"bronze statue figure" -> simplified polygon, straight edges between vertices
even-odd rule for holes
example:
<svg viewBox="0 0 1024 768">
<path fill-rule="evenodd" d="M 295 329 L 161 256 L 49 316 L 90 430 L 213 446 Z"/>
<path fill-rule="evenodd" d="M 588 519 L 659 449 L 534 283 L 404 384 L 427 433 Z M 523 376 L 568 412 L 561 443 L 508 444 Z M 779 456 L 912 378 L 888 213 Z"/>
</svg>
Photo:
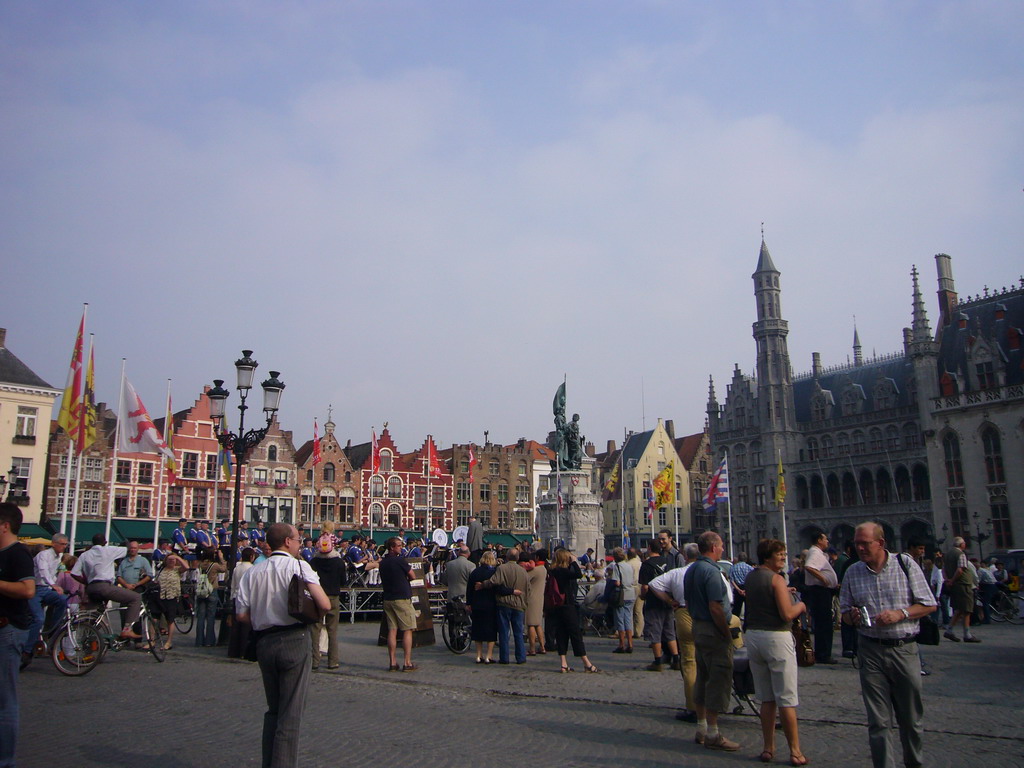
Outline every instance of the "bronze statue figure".
<svg viewBox="0 0 1024 768">
<path fill-rule="evenodd" d="M 550 462 L 553 470 L 561 471 L 581 469 L 584 452 L 583 447 L 583 438 L 580 431 L 578 414 L 574 414 L 571 422 L 567 423 L 565 415 L 566 393 L 566 386 L 564 381 L 559 387 L 554 397 L 553 408 L 555 429 L 549 436 L 548 446 L 554 451 L 556 458 Z"/>
</svg>

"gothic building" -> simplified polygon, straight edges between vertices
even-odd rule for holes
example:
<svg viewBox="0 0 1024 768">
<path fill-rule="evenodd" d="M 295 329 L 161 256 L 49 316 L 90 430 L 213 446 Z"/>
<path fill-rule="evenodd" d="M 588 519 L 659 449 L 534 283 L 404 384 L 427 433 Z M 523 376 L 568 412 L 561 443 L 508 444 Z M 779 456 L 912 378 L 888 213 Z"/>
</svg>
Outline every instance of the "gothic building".
<svg viewBox="0 0 1024 768">
<path fill-rule="evenodd" d="M 737 366 L 721 406 L 711 381 L 707 411 L 714 455 L 728 454 L 734 532 L 747 530 L 749 540 L 782 534 L 781 511 L 774 501 L 778 461 L 785 466 L 787 491 L 785 506 L 788 534 L 805 547 L 818 531 L 825 531 L 837 546 L 851 539 L 854 525 L 869 518 L 882 523 L 890 546 L 904 546 L 909 537 L 920 535 L 941 543 L 952 533 L 969 536 L 972 525 L 984 534 L 987 519 L 997 546 L 1011 547 L 1024 503 L 1024 481 L 1006 477 L 1003 466 L 1021 463 L 1022 378 L 1020 340 L 1024 316 L 1024 290 L 1001 291 L 958 305 L 949 256 L 937 255 L 940 317 L 938 332 L 933 337 L 914 268 L 912 326 L 903 330 L 903 350 L 894 354 L 865 358 L 855 329 L 852 362 L 824 369 L 816 352 L 809 373 L 794 377 L 787 347 L 788 322 L 782 316 L 780 276 L 763 241 L 753 278 L 757 318 L 752 328 L 757 352 L 757 376 L 745 376 Z"/>
</svg>

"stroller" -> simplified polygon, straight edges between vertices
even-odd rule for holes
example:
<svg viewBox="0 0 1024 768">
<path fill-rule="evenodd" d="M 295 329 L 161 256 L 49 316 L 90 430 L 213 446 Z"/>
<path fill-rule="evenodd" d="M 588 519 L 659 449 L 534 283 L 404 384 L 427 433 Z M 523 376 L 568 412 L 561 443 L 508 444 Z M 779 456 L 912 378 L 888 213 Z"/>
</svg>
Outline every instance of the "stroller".
<svg viewBox="0 0 1024 768">
<path fill-rule="evenodd" d="M 753 676 L 750 667 L 746 648 L 739 648 L 734 651 L 733 664 L 733 685 L 732 696 L 736 703 L 731 713 L 735 715 L 743 714 L 746 705 L 754 715 L 759 715 L 759 709 L 751 698 L 755 693 Z"/>
</svg>

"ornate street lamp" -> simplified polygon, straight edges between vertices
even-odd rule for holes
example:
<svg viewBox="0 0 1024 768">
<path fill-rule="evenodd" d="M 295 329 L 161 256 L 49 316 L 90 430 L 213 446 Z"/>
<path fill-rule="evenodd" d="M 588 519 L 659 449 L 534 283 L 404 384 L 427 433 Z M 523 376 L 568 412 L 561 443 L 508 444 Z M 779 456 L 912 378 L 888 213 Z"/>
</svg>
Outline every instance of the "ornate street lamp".
<svg viewBox="0 0 1024 768">
<path fill-rule="evenodd" d="M 941 547 L 945 543 L 947 539 L 948 531 L 948 526 L 945 522 L 942 527 L 943 536 L 940 538 L 936 538 L 936 544 Z"/>
<path fill-rule="evenodd" d="M 979 514 L 976 510 L 973 515 L 976 531 L 976 539 L 978 544 L 979 554 L 979 561 L 983 561 L 983 557 L 982 546 L 983 542 L 990 538 L 990 534 L 984 533 L 982 531 L 982 524 L 987 528 L 991 528 L 991 519 L 987 519 L 982 523 Z"/>
<path fill-rule="evenodd" d="M 241 399 L 238 409 L 240 413 L 238 433 L 221 430 L 229 391 L 223 387 L 224 380 L 214 380 L 214 387 L 206 392 L 210 405 L 210 413 L 216 437 L 222 446 L 233 453 L 235 460 L 235 502 L 232 514 L 232 529 L 228 568 L 231 574 L 237 561 L 238 531 L 243 501 L 242 494 L 242 480 L 244 464 L 249 452 L 263 440 L 279 407 L 281 397 L 285 384 L 278 379 L 279 371 L 270 371 L 270 378 L 262 382 L 261 386 L 264 392 L 263 410 L 266 416 L 266 424 L 263 428 L 246 431 L 244 425 L 245 412 L 248 408 L 246 401 L 253 384 L 255 370 L 259 365 L 251 356 L 253 350 L 243 350 L 242 357 L 234 363 L 237 375 L 237 388 Z"/>
</svg>

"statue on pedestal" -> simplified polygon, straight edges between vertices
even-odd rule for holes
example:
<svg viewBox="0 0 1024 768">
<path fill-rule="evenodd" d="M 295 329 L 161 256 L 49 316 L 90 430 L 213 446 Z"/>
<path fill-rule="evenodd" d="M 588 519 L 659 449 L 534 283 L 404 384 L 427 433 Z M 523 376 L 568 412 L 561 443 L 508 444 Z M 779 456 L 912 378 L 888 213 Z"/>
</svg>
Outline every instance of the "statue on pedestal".
<svg viewBox="0 0 1024 768">
<path fill-rule="evenodd" d="M 555 452 L 556 459 L 550 462 L 552 469 L 558 471 L 581 470 L 584 453 L 584 444 L 579 425 L 579 414 L 573 414 L 572 421 L 567 423 L 565 415 L 566 395 L 566 386 L 564 381 L 556 392 L 553 404 L 555 430 L 550 434 L 548 446 Z"/>
</svg>

